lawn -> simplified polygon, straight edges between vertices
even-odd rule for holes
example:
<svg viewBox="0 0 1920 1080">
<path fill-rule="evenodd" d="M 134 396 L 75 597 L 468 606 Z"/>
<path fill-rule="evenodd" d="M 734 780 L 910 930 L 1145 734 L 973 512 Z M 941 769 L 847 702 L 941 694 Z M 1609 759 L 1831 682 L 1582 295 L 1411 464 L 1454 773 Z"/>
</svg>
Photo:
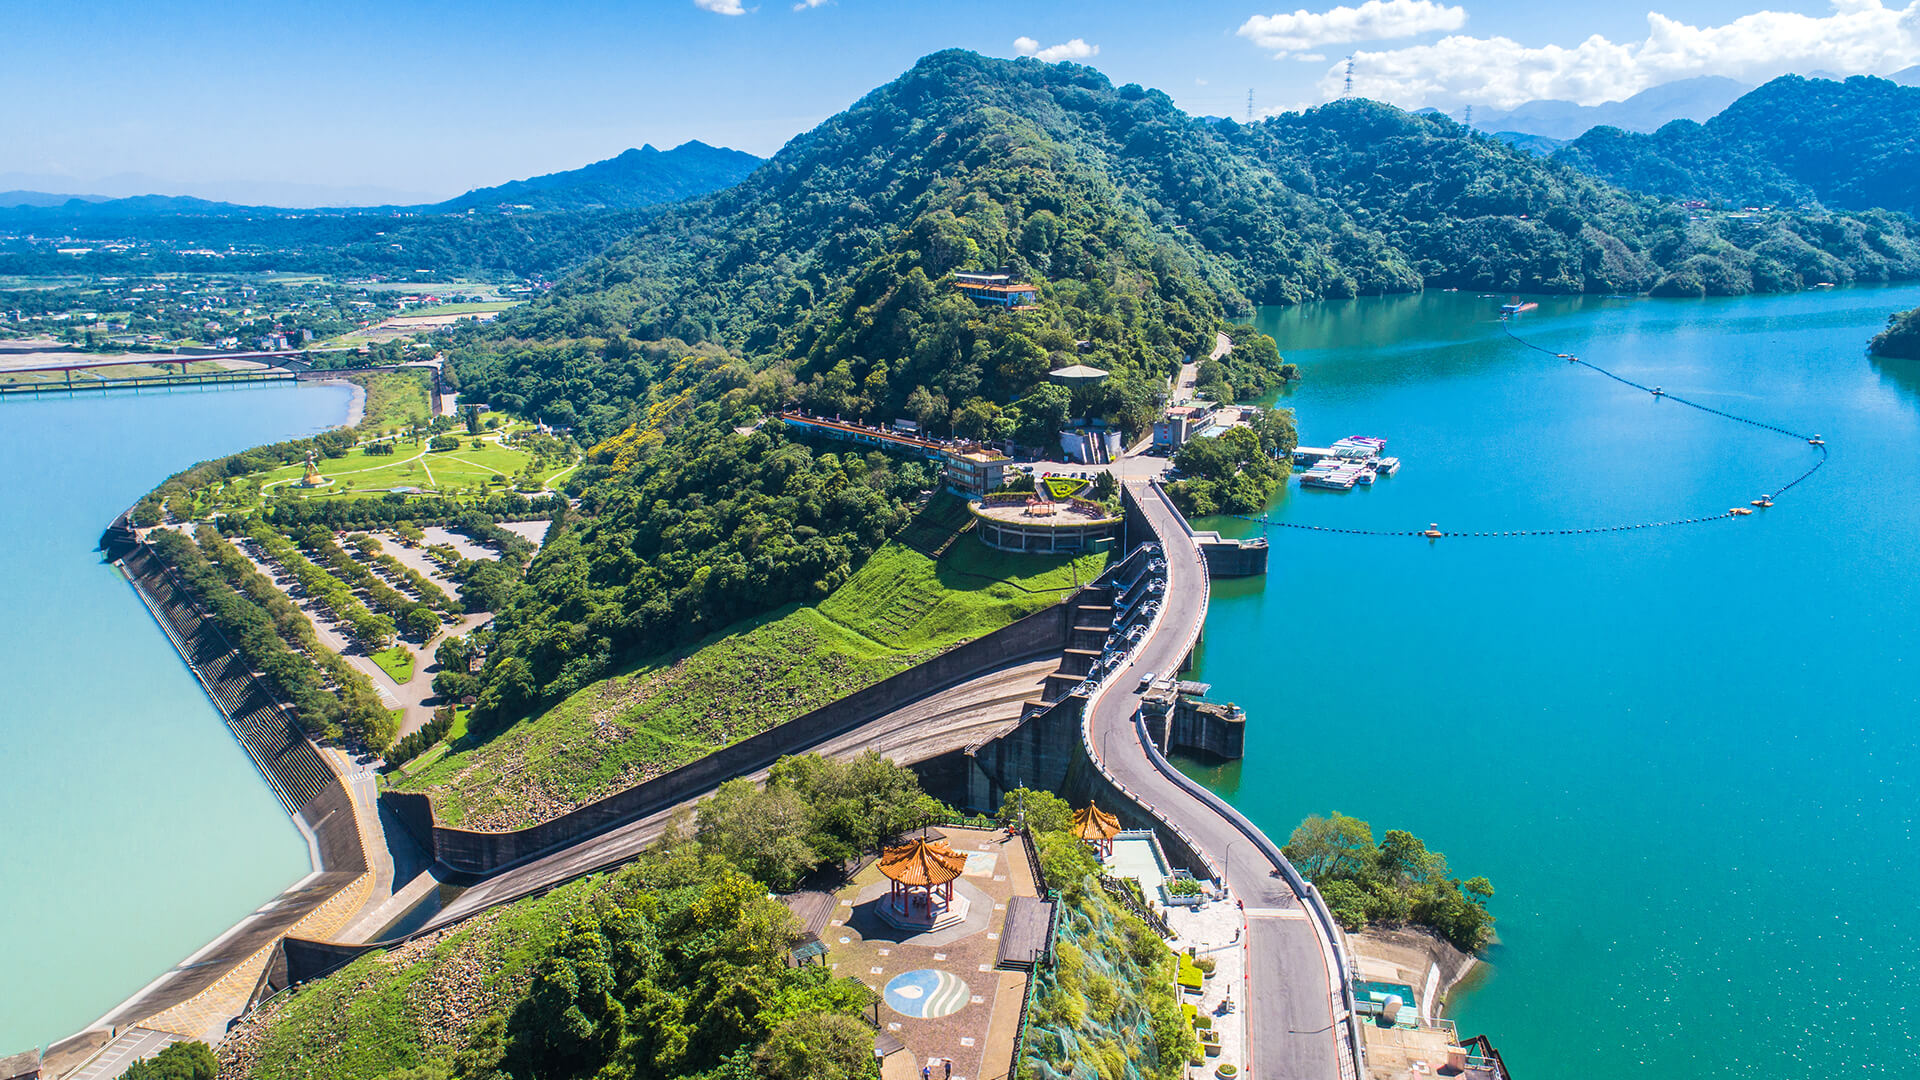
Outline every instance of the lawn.
<svg viewBox="0 0 1920 1080">
<path fill-rule="evenodd" d="M 429 451 L 427 442 L 396 441 L 394 454 L 373 455 L 362 445 L 343 456 L 318 462 L 320 474 L 335 483 L 315 490 L 298 490 L 305 497 L 344 497 L 382 493 L 399 487 L 441 492 L 467 489 L 490 482 L 496 475 L 511 479 L 530 460 L 527 454 L 484 440 L 480 450 L 471 449 L 475 437 L 460 435 L 460 448 L 448 451 Z M 300 482 L 305 472 L 305 464 L 292 464 L 260 475 L 262 488 L 275 489 Z"/>
<path fill-rule="evenodd" d="M 361 374 L 348 374 L 349 379 L 365 388 L 367 395 L 361 427 L 369 432 L 405 425 L 410 421 L 427 418 L 432 412 L 427 380 L 430 373 L 376 372 Z"/>
<path fill-rule="evenodd" d="M 391 647 L 371 654 L 371 659 L 397 684 L 404 684 L 412 680 L 416 658 L 405 646 L 397 644 Z"/>
<path fill-rule="evenodd" d="M 886 545 L 843 585 L 817 606 L 782 608 L 674 652 L 650 658 L 581 690 L 540 716 L 516 724 L 489 738 L 448 739 L 452 749 L 423 769 L 416 766 L 398 787 L 433 794 L 441 822 L 479 829 L 522 828 L 637 783 L 803 714 L 1050 605 L 1101 571 L 1107 556 L 1053 557 L 996 553 L 965 536 L 938 562 L 899 543 Z"/>
</svg>

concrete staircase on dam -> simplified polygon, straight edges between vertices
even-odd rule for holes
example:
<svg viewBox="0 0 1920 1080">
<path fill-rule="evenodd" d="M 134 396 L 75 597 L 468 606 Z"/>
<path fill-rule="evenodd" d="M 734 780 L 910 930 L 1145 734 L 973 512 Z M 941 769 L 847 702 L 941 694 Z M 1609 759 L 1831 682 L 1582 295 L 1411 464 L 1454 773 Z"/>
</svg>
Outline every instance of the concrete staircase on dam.
<svg viewBox="0 0 1920 1080">
<path fill-rule="evenodd" d="M 1067 646 L 1064 650 L 1059 668 L 1047 677 L 1041 700 L 1033 704 L 1043 708 L 1064 698 L 1089 675 L 1103 652 L 1106 639 L 1111 630 L 1114 613 L 1114 588 L 1109 585 L 1095 585 L 1083 590 L 1069 605 Z"/>
</svg>

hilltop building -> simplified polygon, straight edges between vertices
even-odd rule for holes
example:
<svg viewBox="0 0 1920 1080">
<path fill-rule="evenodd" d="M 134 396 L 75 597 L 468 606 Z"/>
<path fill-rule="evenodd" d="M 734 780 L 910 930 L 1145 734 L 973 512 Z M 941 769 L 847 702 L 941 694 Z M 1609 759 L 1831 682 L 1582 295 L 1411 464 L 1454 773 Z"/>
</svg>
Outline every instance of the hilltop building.
<svg viewBox="0 0 1920 1080">
<path fill-rule="evenodd" d="M 989 448 L 975 447 L 963 449 L 951 449 L 943 451 L 943 480 L 957 492 L 965 496 L 978 497 L 1000 489 L 1005 485 L 1005 471 L 1008 459 L 1005 455 Z"/>
<path fill-rule="evenodd" d="M 796 410 L 786 410 L 777 414 L 784 425 L 800 433 L 852 443 L 905 451 L 941 463 L 943 480 L 959 494 L 969 497 L 983 496 L 1004 486 L 1007 457 L 993 448 L 972 443 L 931 439 L 917 432 L 892 428 L 873 427 L 856 422 L 808 416 Z"/>
<path fill-rule="evenodd" d="M 1031 284 L 1014 282 L 1009 274 L 1001 273 L 957 273 L 953 275 L 955 288 L 979 306 L 1018 310 L 1033 306 L 1037 300 L 1037 287 Z"/>
</svg>

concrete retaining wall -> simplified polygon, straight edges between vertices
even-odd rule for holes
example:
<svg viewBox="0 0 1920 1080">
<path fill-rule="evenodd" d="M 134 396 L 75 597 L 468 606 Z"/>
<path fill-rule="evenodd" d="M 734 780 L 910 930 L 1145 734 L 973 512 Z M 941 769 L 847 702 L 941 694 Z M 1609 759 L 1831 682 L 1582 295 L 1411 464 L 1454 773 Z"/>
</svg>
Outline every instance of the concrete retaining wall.
<svg viewBox="0 0 1920 1080">
<path fill-rule="evenodd" d="M 1165 744 L 1173 749 L 1199 753 L 1222 759 L 1233 760 L 1243 756 L 1245 725 L 1245 712 L 1233 707 L 1199 702 L 1183 697 L 1173 710 Z"/>
<path fill-rule="evenodd" d="M 1062 651 L 1069 636 L 1068 601 L 1062 601 L 993 633 L 954 648 L 907 671 L 674 770 L 548 822 L 512 832 L 485 833 L 432 824 L 423 844 L 441 864 L 460 873 L 487 874 L 679 803 L 726 780 L 770 766 L 782 756 L 799 753 L 923 697 L 1007 665 Z M 381 798 L 412 830 L 422 824 L 419 798 L 386 793 Z"/>
</svg>

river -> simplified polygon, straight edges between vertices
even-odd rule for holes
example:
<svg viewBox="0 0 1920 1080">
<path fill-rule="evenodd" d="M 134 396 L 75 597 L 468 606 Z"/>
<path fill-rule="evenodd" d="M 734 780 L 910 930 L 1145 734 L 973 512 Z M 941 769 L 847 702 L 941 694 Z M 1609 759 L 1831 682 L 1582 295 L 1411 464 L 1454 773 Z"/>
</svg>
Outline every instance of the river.
<svg viewBox="0 0 1920 1080">
<path fill-rule="evenodd" d="M 1337 810 L 1414 832 L 1449 857 L 1455 875 L 1490 877 L 1501 943 L 1453 1009 L 1464 1034 L 1488 1033 L 1523 1080 L 1632 1074 L 1652 1080 L 1903 1074 L 1920 1055 L 1906 996 L 1920 977 L 1920 859 L 1916 859 L 1920 609 L 1920 363 L 1869 359 L 1863 347 L 1891 311 L 1920 305 L 1919 287 L 1706 301 L 1547 299 L 1515 324 L 1529 338 L 1703 403 L 1827 437 L 1831 463 L 1768 510 L 1726 521 L 1667 529 L 1523 539 L 1353 537 L 1275 529 L 1268 576 L 1217 583 L 1197 676 L 1250 713 L 1245 759 L 1219 769 L 1186 764 L 1278 839 L 1308 814 Z M 1348 528 L 1496 531 L 1675 519 L 1744 505 L 1812 464 L 1808 445 L 1678 406 L 1508 342 L 1494 316 L 1495 299 L 1433 293 L 1262 311 L 1260 323 L 1307 375 L 1277 402 L 1296 409 L 1303 444 L 1321 445 L 1348 434 L 1381 434 L 1406 465 L 1399 474 L 1345 494 L 1288 488 L 1273 506 L 1274 519 Z M 1247 536 L 1259 527 L 1223 518 L 1205 524 Z"/>
<path fill-rule="evenodd" d="M 323 429 L 346 415 L 351 392 L 344 386 L 280 385 L 270 387 L 8 398 L 0 404 L 0 636 L 0 763 L 0 1026 L 0 1055 L 63 1038 L 92 1021 L 310 871 L 306 843 L 131 588 L 93 549 L 106 524 L 170 473 L 199 460 Z"/>
</svg>

